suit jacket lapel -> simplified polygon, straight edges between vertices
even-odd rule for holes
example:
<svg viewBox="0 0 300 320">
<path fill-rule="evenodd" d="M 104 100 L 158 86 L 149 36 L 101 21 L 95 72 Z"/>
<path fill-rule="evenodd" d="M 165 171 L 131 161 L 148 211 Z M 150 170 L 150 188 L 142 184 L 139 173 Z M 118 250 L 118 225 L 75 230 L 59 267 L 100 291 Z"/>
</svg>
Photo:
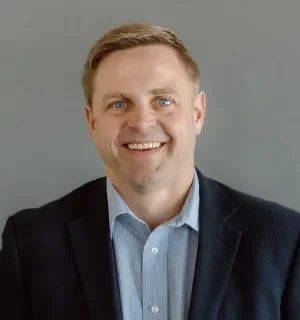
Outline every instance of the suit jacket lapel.
<svg viewBox="0 0 300 320">
<path fill-rule="evenodd" d="M 89 204 L 84 215 L 77 220 L 68 222 L 67 227 L 79 275 L 90 312 L 93 320 L 106 319 L 121 320 L 121 310 L 117 279 L 116 268 L 113 246 L 110 236 L 109 230 L 108 213 L 106 194 L 105 179 L 99 179 L 89 196 Z"/>
<path fill-rule="evenodd" d="M 194 279 L 188 320 L 207 319 L 216 319 L 232 269 L 237 251 L 242 232 L 231 226 L 228 222 L 229 218 L 235 213 L 236 209 L 219 186 L 212 180 L 207 178 L 197 170 L 200 187 L 200 202 L 199 215 L 200 221 L 199 240 Z"/>
</svg>

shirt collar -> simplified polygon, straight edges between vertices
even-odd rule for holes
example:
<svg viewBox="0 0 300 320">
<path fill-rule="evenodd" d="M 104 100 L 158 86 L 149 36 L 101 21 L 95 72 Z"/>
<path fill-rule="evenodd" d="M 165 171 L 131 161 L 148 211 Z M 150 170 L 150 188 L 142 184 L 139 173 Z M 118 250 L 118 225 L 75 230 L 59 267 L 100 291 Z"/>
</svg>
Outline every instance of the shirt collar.
<svg viewBox="0 0 300 320">
<path fill-rule="evenodd" d="M 199 205 L 200 201 L 199 190 L 199 182 L 196 170 L 194 170 L 194 176 L 192 184 L 182 210 L 179 214 L 168 221 L 164 223 L 174 227 L 179 227 L 185 224 L 189 226 L 194 230 L 198 232 L 199 230 Z M 110 233 L 111 237 L 113 236 L 114 224 L 117 217 L 122 214 L 127 213 L 134 217 L 135 219 L 140 220 L 131 211 L 108 177 L 106 177 L 107 196 L 109 216 Z"/>
<path fill-rule="evenodd" d="M 110 233 L 112 239 L 112 237 L 114 228 L 114 224 L 115 220 L 119 215 L 127 213 L 130 213 L 131 211 L 128 207 L 125 202 L 112 183 L 108 177 L 106 177 L 107 198 L 108 204 L 109 217 Z"/>
</svg>

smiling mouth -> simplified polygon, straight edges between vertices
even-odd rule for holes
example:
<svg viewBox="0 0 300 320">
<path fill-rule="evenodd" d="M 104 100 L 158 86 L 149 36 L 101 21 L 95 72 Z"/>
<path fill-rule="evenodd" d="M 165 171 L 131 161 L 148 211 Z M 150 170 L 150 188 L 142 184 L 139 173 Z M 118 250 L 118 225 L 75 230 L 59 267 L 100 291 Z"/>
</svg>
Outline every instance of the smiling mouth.
<svg viewBox="0 0 300 320">
<path fill-rule="evenodd" d="M 166 143 L 158 142 L 149 142 L 147 143 L 131 143 L 122 145 L 127 149 L 127 150 L 135 152 L 139 152 L 152 151 L 158 150 Z"/>
</svg>

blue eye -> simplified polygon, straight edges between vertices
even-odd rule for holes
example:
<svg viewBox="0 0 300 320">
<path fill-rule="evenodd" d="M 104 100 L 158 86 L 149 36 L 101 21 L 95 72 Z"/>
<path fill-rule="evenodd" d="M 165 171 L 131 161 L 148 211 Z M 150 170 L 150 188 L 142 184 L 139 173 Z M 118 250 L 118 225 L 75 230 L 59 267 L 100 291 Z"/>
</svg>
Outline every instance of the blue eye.
<svg viewBox="0 0 300 320">
<path fill-rule="evenodd" d="M 171 101 L 168 99 L 159 99 L 159 105 L 162 106 L 167 106 L 171 104 Z"/>
<path fill-rule="evenodd" d="M 113 107 L 117 109 L 121 109 L 125 107 L 126 105 L 125 101 L 119 101 L 117 102 L 112 104 Z"/>
</svg>

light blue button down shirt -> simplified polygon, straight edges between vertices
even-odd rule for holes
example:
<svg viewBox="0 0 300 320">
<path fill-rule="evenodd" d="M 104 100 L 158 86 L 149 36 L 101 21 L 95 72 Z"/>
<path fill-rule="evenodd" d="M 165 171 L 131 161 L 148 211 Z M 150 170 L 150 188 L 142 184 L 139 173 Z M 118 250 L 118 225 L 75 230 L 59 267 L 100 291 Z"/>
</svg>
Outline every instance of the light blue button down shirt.
<svg viewBox="0 0 300 320">
<path fill-rule="evenodd" d="M 114 244 L 121 301 L 123 320 L 182 320 L 187 319 L 190 302 L 198 242 L 199 222 L 199 183 L 196 171 L 195 171 L 192 185 L 181 213 L 158 227 L 152 232 L 147 224 L 135 216 L 130 210 L 120 195 L 107 177 L 107 196 L 109 213 L 110 233 Z"/>
</svg>

